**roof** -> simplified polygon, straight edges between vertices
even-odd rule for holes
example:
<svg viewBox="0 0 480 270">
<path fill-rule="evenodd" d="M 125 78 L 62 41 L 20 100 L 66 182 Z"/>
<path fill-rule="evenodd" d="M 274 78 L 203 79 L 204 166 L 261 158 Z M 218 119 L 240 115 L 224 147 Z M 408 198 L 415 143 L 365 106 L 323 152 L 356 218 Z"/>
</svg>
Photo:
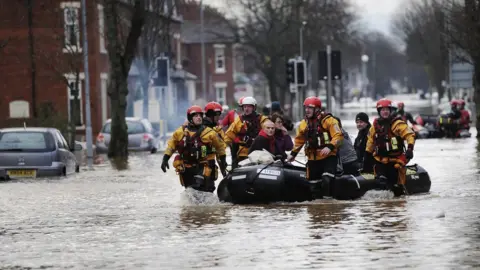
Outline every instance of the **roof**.
<svg viewBox="0 0 480 270">
<path fill-rule="evenodd" d="M 135 117 L 125 117 L 125 121 L 141 121 L 142 119 L 143 118 Z M 112 120 L 113 119 L 110 119 L 106 120 L 106 123 L 110 123 Z"/>
<path fill-rule="evenodd" d="M 235 43 L 236 37 L 234 30 L 229 27 L 226 23 L 217 22 L 217 23 L 210 22 L 206 22 L 204 26 L 204 43 Z M 200 23 L 193 21 L 184 21 L 181 27 L 181 32 L 183 43 L 188 44 L 195 44 L 201 42 L 201 27 Z"/>
</svg>

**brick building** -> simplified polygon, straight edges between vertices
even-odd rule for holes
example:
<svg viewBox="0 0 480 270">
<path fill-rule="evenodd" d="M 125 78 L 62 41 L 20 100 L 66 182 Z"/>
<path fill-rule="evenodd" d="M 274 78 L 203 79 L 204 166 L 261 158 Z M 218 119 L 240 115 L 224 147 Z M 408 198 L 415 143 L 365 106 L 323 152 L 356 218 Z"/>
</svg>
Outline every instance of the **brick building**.
<svg viewBox="0 0 480 270">
<path fill-rule="evenodd" d="M 78 107 L 78 111 L 73 115 L 79 115 L 74 120 L 77 124 L 77 134 L 84 134 L 85 124 L 85 91 L 82 54 L 83 48 L 80 1 L 42 0 L 30 0 L 28 1 L 0 1 L 0 48 L 5 40 L 7 45 L 0 49 L 0 75 L 2 79 L 0 85 L 0 92 L 3 96 L 0 100 L 0 127 L 8 126 L 13 118 L 35 118 L 38 114 L 39 108 L 46 104 L 52 105 L 58 115 L 68 116 L 69 121 L 72 113 L 71 108 Z M 91 116 L 93 135 L 97 134 L 110 112 L 107 92 L 108 74 L 108 56 L 105 48 L 103 7 L 98 0 L 87 0 L 87 28 L 89 46 L 88 50 L 89 60 Z M 167 0 L 164 9 L 164 14 L 170 14 L 167 10 L 172 7 L 172 1 Z M 78 92 L 78 100 L 73 97 Z M 78 81 L 78 91 L 72 91 L 76 89 Z M 79 106 L 73 106 L 75 101 Z M 31 9 L 27 6 L 31 2 Z"/>
<path fill-rule="evenodd" d="M 235 76 L 237 72 L 241 72 L 243 61 L 238 52 L 239 45 L 235 43 L 235 35 L 231 28 L 225 22 L 225 18 L 214 9 L 206 7 L 204 11 L 204 35 L 206 63 L 206 87 L 208 100 L 215 100 L 222 104 L 234 104 L 235 80 Z M 184 20 L 182 27 L 182 53 L 184 61 L 184 66 L 187 71 L 197 76 L 196 85 L 196 93 L 198 98 L 203 97 L 202 88 L 202 77 L 201 38 L 200 9 L 198 5 L 195 1 L 191 1 L 184 4 L 180 10 Z"/>
</svg>

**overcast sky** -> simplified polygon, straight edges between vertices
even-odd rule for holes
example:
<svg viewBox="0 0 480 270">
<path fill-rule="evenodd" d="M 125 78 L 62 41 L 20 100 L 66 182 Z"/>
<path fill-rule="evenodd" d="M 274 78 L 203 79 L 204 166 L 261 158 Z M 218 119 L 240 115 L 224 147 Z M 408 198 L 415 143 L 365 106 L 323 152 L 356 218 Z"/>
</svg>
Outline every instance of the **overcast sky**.
<svg viewBox="0 0 480 270">
<path fill-rule="evenodd" d="M 386 33 L 390 33 L 390 20 L 394 12 L 399 8 L 401 4 L 404 0 L 351 0 L 355 3 L 360 7 L 359 11 L 365 21 L 372 29 L 376 29 Z M 227 0 L 204 0 L 206 3 L 224 8 L 223 4 L 227 2 Z"/>
</svg>

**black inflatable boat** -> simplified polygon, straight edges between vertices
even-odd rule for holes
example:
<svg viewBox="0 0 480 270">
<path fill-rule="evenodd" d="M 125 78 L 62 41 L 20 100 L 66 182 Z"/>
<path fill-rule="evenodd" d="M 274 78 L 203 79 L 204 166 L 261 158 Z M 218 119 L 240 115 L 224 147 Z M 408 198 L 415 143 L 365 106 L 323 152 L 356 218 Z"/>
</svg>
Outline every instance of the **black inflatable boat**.
<svg viewBox="0 0 480 270">
<path fill-rule="evenodd" d="M 313 200 L 308 181 L 305 178 L 305 167 L 296 166 L 286 163 L 277 162 L 267 165 L 256 165 L 236 168 L 224 179 L 220 183 L 218 187 L 217 192 L 220 201 L 241 204 L 272 203 L 275 202 L 300 202 Z M 372 174 L 364 174 L 360 176 L 347 175 L 337 176 L 333 184 L 331 183 L 330 197 L 340 200 L 351 200 L 360 198 L 368 191 L 376 188 L 374 177 Z M 406 189 L 409 194 L 416 194 L 429 192 L 431 185 L 429 174 L 420 166 L 416 165 L 407 166 L 407 172 Z"/>
</svg>

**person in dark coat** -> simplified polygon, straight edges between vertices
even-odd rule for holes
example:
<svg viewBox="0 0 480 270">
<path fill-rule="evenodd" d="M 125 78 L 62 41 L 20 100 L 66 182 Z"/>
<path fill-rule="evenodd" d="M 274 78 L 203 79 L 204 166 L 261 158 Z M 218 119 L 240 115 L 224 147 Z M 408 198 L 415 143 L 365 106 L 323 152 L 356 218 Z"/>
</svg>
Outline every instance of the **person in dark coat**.
<svg viewBox="0 0 480 270">
<path fill-rule="evenodd" d="M 275 125 L 271 120 L 267 119 L 263 124 L 263 128 L 255 139 L 249 149 L 248 154 L 258 150 L 265 150 L 269 152 L 273 155 L 275 156 L 277 155 L 277 151 L 275 143 Z"/>
<path fill-rule="evenodd" d="M 284 124 L 284 116 L 278 113 L 274 113 L 273 115 L 272 113 L 271 119 L 274 124 L 276 129 L 274 134 L 277 153 L 275 154 L 281 154 L 284 160 L 285 158 L 286 160 L 287 156 L 286 151 L 291 151 L 293 148 L 293 142 L 292 138 L 288 133 L 287 129 L 283 126 Z"/>
<path fill-rule="evenodd" d="M 279 101 L 273 101 L 271 105 L 271 107 L 270 111 L 272 115 L 275 113 L 276 113 L 280 114 L 283 118 L 283 125 L 288 131 L 292 131 L 294 129 L 294 125 L 292 121 L 288 116 L 284 115 L 284 113 L 282 109 Z"/>
<path fill-rule="evenodd" d="M 365 154 L 366 145 L 367 141 L 367 137 L 369 130 L 371 126 L 368 115 L 365 112 L 361 112 L 356 115 L 355 119 L 357 128 L 358 129 L 358 133 L 354 143 L 355 150 L 357 154 L 357 159 L 362 165 L 363 163 L 363 158 Z"/>
</svg>

